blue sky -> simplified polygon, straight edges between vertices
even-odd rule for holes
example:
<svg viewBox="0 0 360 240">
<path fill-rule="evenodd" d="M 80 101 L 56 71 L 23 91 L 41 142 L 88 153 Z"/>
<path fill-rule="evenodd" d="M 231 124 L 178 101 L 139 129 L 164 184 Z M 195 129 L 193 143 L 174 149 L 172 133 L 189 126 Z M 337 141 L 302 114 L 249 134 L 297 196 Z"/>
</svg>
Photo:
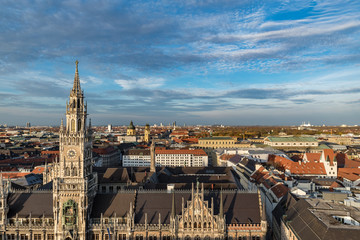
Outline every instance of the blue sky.
<svg viewBox="0 0 360 240">
<path fill-rule="evenodd" d="M 93 123 L 121 125 L 133 120 L 136 125 L 177 122 L 181 124 L 272 125 L 297 125 L 306 120 L 318 125 L 360 124 L 360 1 L 323 1 L 284 1 L 209 0 L 165 1 L 10 1 L 2 0 L 0 6 L 0 123 L 24 125 L 28 121 L 35 125 L 57 125 L 64 116 L 65 106 L 74 77 L 75 59 L 79 60 L 80 79 L 89 105 L 88 109 Z"/>
</svg>

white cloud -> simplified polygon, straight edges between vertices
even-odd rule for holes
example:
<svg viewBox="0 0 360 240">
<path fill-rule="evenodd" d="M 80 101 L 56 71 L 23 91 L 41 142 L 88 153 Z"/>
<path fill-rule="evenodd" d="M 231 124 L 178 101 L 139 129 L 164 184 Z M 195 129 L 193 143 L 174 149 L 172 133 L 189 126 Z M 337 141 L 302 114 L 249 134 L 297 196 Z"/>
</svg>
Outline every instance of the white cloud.
<svg viewBox="0 0 360 240">
<path fill-rule="evenodd" d="M 115 83 L 119 85 L 124 89 L 129 90 L 127 89 L 141 88 L 152 89 L 160 87 L 165 83 L 165 79 L 161 78 L 154 78 L 150 77 L 148 78 L 142 78 L 127 80 L 122 79 L 114 80 Z"/>
<path fill-rule="evenodd" d="M 102 80 L 96 77 L 90 76 L 86 76 L 88 77 L 80 78 L 82 84 L 83 83 L 85 84 L 90 83 L 96 85 L 100 85 L 104 82 Z"/>
</svg>

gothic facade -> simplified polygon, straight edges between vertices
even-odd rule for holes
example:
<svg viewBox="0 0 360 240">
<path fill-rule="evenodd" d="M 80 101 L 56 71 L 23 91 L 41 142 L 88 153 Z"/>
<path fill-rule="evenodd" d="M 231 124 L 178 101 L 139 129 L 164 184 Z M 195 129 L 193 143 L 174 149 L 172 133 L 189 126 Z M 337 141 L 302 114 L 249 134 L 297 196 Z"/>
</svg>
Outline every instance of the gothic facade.
<svg viewBox="0 0 360 240">
<path fill-rule="evenodd" d="M 149 239 L 153 240 L 172 239 L 264 239 L 267 229 L 260 197 L 257 192 L 249 192 L 234 190 L 214 191 L 199 189 L 199 184 L 191 190 L 170 192 L 159 190 L 131 190 L 108 193 L 102 193 L 99 189 L 97 173 L 93 171 L 92 160 L 92 137 L 91 124 L 87 120 L 87 106 L 81 89 L 78 68 L 77 60 L 74 82 L 66 108 L 66 123 L 61 122 L 59 134 L 59 144 L 60 156 L 48 178 L 50 182 L 35 190 L 17 190 L 13 188 L 11 182 L 0 178 L 0 239 L 43 240 L 83 240 L 90 239 L 99 240 L 112 239 L 116 240 L 127 239 Z M 156 169 L 152 168 L 149 175 L 156 174 Z"/>
</svg>

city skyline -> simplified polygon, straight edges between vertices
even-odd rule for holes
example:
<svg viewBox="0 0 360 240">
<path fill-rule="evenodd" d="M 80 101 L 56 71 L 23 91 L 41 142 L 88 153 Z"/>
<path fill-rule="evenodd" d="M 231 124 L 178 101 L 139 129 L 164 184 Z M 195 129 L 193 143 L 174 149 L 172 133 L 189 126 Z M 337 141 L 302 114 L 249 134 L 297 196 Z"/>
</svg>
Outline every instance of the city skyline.
<svg viewBox="0 0 360 240">
<path fill-rule="evenodd" d="M 175 122 L 180 124 L 269 125 L 298 125 L 305 121 L 317 125 L 357 124 L 360 116 L 359 53 L 360 3 L 349 1 L 270 1 L 188 1 L 184 3 L 169 1 L 152 2 L 72 1 L 57 3 L 29 3 L 25 1 L 4 1 L 0 9 L 0 49 L 1 113 L 0 124 L 25 125 L 27 121 L 35 125 L 59 125 L 65 108 L 64 101 L 69 95 L 75 72 L 75 59 L 79 60 L 79 71 L 81 83 L 89 104 L 89 114 L 95 125 L 125 125 L 132 119 L 138 125 Z"/>
</svg>

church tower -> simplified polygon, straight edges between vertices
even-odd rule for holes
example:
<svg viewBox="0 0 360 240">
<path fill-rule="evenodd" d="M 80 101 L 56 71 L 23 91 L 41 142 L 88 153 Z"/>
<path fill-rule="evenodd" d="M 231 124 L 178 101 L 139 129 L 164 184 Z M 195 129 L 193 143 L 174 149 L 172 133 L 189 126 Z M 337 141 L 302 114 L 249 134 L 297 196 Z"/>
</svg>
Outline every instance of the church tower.
<svg viewBox="0 0 360 240">
<path fill-rule="evenodd" d="M 53 181 L 53 197 L 55 229 L 55 239 L 78 240 L 83 240 L 87 239 L 86 228 L 86 223 L 89 218 L 92 203 L 96 193 L 97 181 L 97 175 L 92 172 L 92 139 L 91 122 L 87 127 L 87 105 L 84 101 L 84 95 L 81 90 L 78 69 L 78 61 L 76 61 L 76 69 L 73 87 L 70 93 L 69 101 L 66 105 L 66 125 L 61 121 L 59 136 L 59 145 L 60 155 L 59 160 L 55 166 L 55 171 L 56 175 Z"/>
<path fill-rule="evenodd" d="M 147 143 L 151 142 L 150 141 L 150 125 L 148 124 L 146 124 L 144 132 L 144 141 Z"/>
<path fill-rule="evenodd" d="M 134 125 L 132 121 L 131 121 L 128 127 L 127 128 L 127 136 L 135 136 L 136 134 L 136 130 Z"/>
</svg>

